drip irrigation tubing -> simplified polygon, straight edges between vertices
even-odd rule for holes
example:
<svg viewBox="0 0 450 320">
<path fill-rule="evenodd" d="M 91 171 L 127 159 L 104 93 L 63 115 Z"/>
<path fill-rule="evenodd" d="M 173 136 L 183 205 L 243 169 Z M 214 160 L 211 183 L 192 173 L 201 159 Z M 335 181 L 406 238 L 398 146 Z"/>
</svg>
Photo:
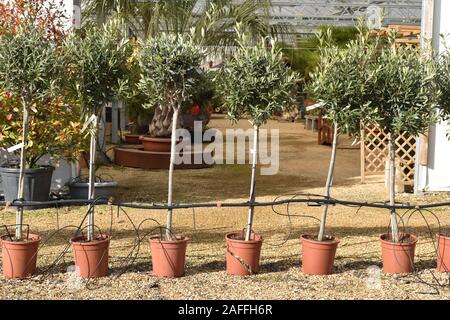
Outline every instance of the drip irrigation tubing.
<svg viewBox="0 0 450 320">
<path fill-rule="evenodd" d="M 301 194 L 293 198 L 262 202 L 248 202 L 250 201 L 235 203 L 212 202 L 204 203 L 196 203 L 174 204 L 170 205 L 153 203 L 116 202 L 111 199 L 102 198 L 94 200 L 80 199 L 72 199 L 52 200 L 43 202 L 31 201 L 22 201 L 16 200 L 10 203 L 4 202 L 0 202 L 0 206 L 9 207 L 21 207 L 44 206 L 48 207 L 59 206 L 82 205 L 94 204 L 99 205 L 108 205 L 119 206 L 125 208 L 161 210 L 176 209 L 207 208 L 236 207 L 272 207 L 279 205 L 298 203 L 305 203 L 310 206 L 333 205 L 338 205 L 354 207 L 362 207 L 386 209 L 421 210 L 442 207 L 450 207 L 450 202 L 442 202 L 422 204 L 398 203 L 394 205 L 389 205 L 388 203 L 372 202 L 360 202 L 343 200 L 316 195 Z M 302 198 L 299 196 L 305 196 Z"/>
</svg>

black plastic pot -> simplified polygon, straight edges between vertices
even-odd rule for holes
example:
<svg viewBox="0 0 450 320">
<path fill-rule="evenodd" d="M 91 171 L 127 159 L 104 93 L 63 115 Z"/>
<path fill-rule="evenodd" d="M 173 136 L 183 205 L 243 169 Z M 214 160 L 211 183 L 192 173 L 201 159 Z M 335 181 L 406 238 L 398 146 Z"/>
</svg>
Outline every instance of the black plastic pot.
<svg viewBox="0 0 450 320">
<path fill-rule="evenodd" d="M 100 197 L 105 198 L 109 198 L 118 185 L 116 181 L 110 181 L 106 182 L 95 182 L 95 193 L 94 198 L 98 198 Z M 69 189 L 70 195 L 72 199 L 88 199 L 88 195 L 89 185 L 87 182 L 75 182 L 70 184 L 69 185 Z"/>
<path fill-rule="evenodd" d="M 27 169 L 25 170 L 24 189 L 24 200 L 29 201 L 39 201 L 41 202 L 48 201 L 51 187 L 52 175 L 55 168 L 51 166 L 43 166 L 38 168 Z M 2 182 L 2 187 L 4 194 L 5 201 L 10 202 L 17 199 L 20 169 L 14 168 L 0 167 L 0 174 Z M 27 207 L 31 209 L 33 208 Z"/>
</svg>

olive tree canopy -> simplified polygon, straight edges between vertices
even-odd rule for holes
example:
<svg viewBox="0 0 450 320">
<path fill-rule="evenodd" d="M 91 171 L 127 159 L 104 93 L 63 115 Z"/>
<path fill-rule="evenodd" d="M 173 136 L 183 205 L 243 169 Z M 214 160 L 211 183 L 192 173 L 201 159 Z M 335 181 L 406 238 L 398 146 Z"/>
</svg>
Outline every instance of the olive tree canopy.
<svg viewBox="0 0 450 320">
<path fill-rule="evenodd" d="M 221 73 L 217 79 L 219 83 L 218 91 L 228 112 L 228 116 L 231 121 L 236 122 L 245 115 L 250 117 L 251 124 L 258 127 L 264 124 L 276 113 L 290 107 L 292 103 L 291 98 L 295 82 L 295 73 L 284 63 L 281 50 L 276 46 L 275 41 L 268 38 L 262 38 L 255 44 L 250 41 L 249 35 L 238 26 L 236 30 L 238 37 L 239 50 L 226 62 Z"/>
<path fill-rule="evenodd" d="M 351 40 L 345 47 L 334 45 L 331 41 L 331 37 L 330 30 L 319 33 L 320 51 L 320 57 L 318 66 L 310 76 L 310 80 L 307 85 L 306 89 L 310 96 L 323 104 L 321 111 L 325 116 L 337 125 L 340 132 L 355 135 L 360 134 L 361 123 L 366 122 L 372 117 L 373 109 L 370 108 L 372 101 L 371 95 L 372 93 L 369 83 L 371 76 L 369 69 L 369 64 L 372 63 L 376 53 L 378 41 L 369 38 L 369 34 L 361 30 L 356 40 Z"/>
</svg>

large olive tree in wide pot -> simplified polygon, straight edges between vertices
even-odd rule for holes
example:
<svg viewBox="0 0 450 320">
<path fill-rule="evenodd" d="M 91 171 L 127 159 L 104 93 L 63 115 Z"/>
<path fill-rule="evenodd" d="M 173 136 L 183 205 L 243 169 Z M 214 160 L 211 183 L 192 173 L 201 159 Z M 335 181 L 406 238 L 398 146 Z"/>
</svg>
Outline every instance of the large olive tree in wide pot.
<svg viewBox="0 0 450 320">
<path fill-rule="evenodd" d="M 48 143 L 48 141 L 40 141 L 38 136 L 33 140 L 29 141 L 29 123 L 35 121 L 32 115 L 50 111 L 49 102 L 59 94 L 63 63 L 62 58 L 58 51 L 60 47 L 43 29 L 35 26 L 32 20 L 26 20 L 13 30 L 0 34 L 0 88 L 6 92 L 9 98 L 13 97 L 17 103 L 15 108 L 23 110 L 15 115 L 7 114 L 6 121 L 14 116 L 22 117 L 22 127 L 17 129 L 21 134 L 21 143 L 11 148 L 21 150 L 18 164 L 1 168 L 3 184 L 8 196 L 8 187 L 17 192 L 13 199 L 23 199 L 26 194 L 33 194 L 33 188 L 44 188 L 38 192 L 34 189 L 34 194 L 38 193 L 41 197 L 37 198 L 30 197 L 26 200 L 48 200 L 52 168 L 35 166 L 31 169 L 29 165 L 35 165 L 31 158 L 27 156 L 27 150 L 35 144 Z M 2 237 L 3 271 L 6 277 L 13 278 L 22 278 L 30 276 L 35 270 L 38 245 L 41 238 L 37 235 L 23 232 L 23 207 L 17 207 L 15 235 L 7 235 Z M 16 134 L 8 130 L 7 134 Z"/>
<path fill-rule="evenodd" d="M 247 117 L 253 128 L 252 151 L 252 168 L 247 225 L 244 232 L 233 232 L 226 235 L 227 251 L 226 255 L 227 265 L 227 273 L 234 275 L 248 275 L 258 272 L 261 248 L 263 240 L 262 236 L 254 233 L 252 229 L 255 209 L 254 204 L 256 197 L 256 184 L 259 130 L 273 115 L 292 105 L 290 97 L 295 83 L 295 74 L 284 63 L 281 52 L 276 46 L 275 41 L 268 38 L 263 38 L 254 43 L 246 32 L 245 33 L 239 24 L 237 28 L 239 49 L 224 65 L 222 71 L 218 77 L 219 85 L 218 93 L 222 98 L 230 120 L 235 123 L 243 117 Z"/>
<path fill-rule="evenodd" d="M 171 153 L 170 157 L 168 191 L 168 206 L 166 232 L 159 236 L 151 237 L 150 242 L 152 253 L 153 274 L 159 277 L 178 277 L 184 275 L 185 254 L 188 241 L 187 237 L 174 235 L 172 231 L 172 217 L 173 211 L 171 207 L 173 203 L 173 177 L 177 136 L 177 129 L 179 122 L 180 110 L 184 102 L 191 100 L 197 84 L 202 78 L 202 70 L 201 65 L 205 52 L 188 37 L 163 33 L 157 37 L 148 39 L 142 46 L 139 59 L 142 72 L 139 87 L 149 98 L 149 107 L 157 105 L 157 110 L 165 110 L 170 113 L 171 117 L 166 119 L 172 123 L 171 128 L 170 149 Z"/>
<path fill-rule="evenodd" d="M 87 184 L 89 200 L 94 200 L 97 196 L 95 189 L 105 185 L 96 181 L 95 172 L 98 129 L 103 107 L 115 98 L 127 92 L 127 85 L 128 73 L 127 62 L 131 52 L 128 40 L 122 37 L 121 20 L 114 19 L 102 26 L 89 26 L 79 31 L 73 33 L 65 40 L 65 50 L 70 69 L 68 76 L 68 87 L 74 99 L 78 104 L 83 113 L 84 126 L 85 132 L 90 134 L 89 173 L 89 180 Z M 108 272 L 108 250 L 111 236 L 106 234 L 95 234 L 94 204 L 90 203 L 87 221 L 87 234 L 74 237 L 71 241 L 76 263 L 82 277 L 98 277 L 105 276 Z"/>
<path fill-rule="evenodd" d="M 359 136 L 361 126 L 370 115 L 370 94 L 368 65 L 376 54 L 377 40 L 369 41 L 369 36 L 365 31 L 361 30 L 356 40 L 352 40 L 343 48 L 335 45 L 330 41 L 332 37 L 331 30 L 318 34 L 320 46 L 320 59 L 317 67 L 311 75 L 310 81 L 305 88 L 311 96 L 322 104 L 321 110 L 325 117 L 333 122 L 334 128 L 331 156 L 325 188 L 324 196 L 326 200 L 330 199 L 335 169 L 338 138 L 340 134 L 349 134 L 353 136 Z M 302 235 L 302 270 L 305 274 L 318 275 L 332 274 L 335 255 L 339 241 L 336 237 L 326 234 L 326 223 L 329 205 L 323 204 L 319 233 Z"/>
<path fill-rule="evenodd" d="M 398 224 L 399 219 L 396 208 L 395 194 L 397 139 L 401 134 L 417 135 L 424 132 L 437 121 L 440 91 L 436 84 L 437 69 L 436 64 L 430 53 L 420 49 L 410 49 L 403 47 L 399 47 L 394 44 L 395 34 L 390 34 L 388 45 L 381 48 L 373 62 L 369 65 L 371 77 L 370 82 L 373 112 L 371 119 L 377 125 L 388 135 L 389 159 L 389 176 L 390 232 L 380 236 L 382 249 L 383 269 L 386 273 L 405 273 L 412 272 L 414 268 L 414 255 L 417 236 L 400 231 Z"/>
</svg>

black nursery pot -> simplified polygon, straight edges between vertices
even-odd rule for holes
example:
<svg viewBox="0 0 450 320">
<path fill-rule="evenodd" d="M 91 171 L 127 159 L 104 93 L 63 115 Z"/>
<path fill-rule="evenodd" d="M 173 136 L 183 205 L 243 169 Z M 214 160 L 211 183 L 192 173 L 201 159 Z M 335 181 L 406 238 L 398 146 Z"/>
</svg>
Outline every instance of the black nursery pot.
<svg viewBox="0 0 450 320">
<path fill-rule="evenodd" d="M 43 166 L 36 168 L 26 169 L 24 179 L 24 200 L 29 201 L 37 201 L 44 202 L 49 200 L 49 197 L 53 172 L 55 168 L 52 166 Z M 10 202 L 17 199 L 20 169 L 16 168 L 0 167 L 0 175 L 2 182 L 2 188 L 4 192 L 4 197 L 6 202 Z M 29 207 L 27 208 L 31 209 L 33 208 Z"/>
<path fill-rule="evenodd" d="M 107 198 L 111 197 L 118 185 L 117 181 L 105 181 L 103 182 L 95 182 L 94 198 Z M 75 182 L 73 183 L 69 184 L 69 189 L 70 195 L 72 199 L 89 199 L 89 182 Z"/>
</svg>

